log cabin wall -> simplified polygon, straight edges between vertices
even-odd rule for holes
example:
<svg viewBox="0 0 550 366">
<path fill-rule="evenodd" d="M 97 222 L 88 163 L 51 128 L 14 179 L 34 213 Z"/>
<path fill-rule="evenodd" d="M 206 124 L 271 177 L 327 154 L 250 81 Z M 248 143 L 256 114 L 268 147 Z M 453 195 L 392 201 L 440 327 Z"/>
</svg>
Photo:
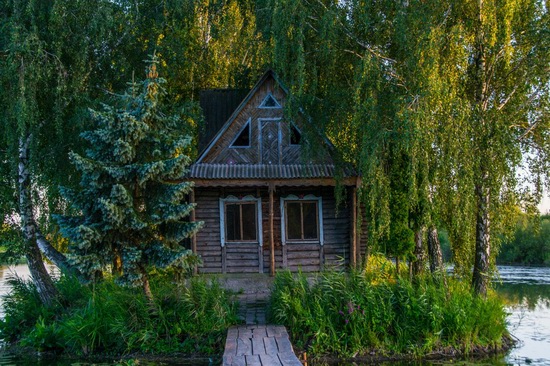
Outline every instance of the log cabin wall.
<svg viewBox="0 0 550 366">
<path fill-rule="evenodd" d="M 232 189 L 200 187 L 195 189 L 195 201 L 197 205 L 195 212 L 196 220 L 204 221 L 205 226 L 197 235 L 197 253 L 202 257 L 203 265 L 198 271 L 204 273 L 270 273 L 269 224 L 269 193 L 267 187 Z M 351 225 L 350 220 L 349 191 L 348 199 L 341 203 L 337 213 L 333 187 L 281 187 L 276 189 L 274 196 L 274 226 L 275 266 L 276 270 L 287 268 L 293 271 L 301 270 L 307 272 L 341 268 L 349 264 L 350 232 Z M 322 207 L 324 246 L 318 243 L 287 243 L 282 246 L 281 215 L 281 198 L 291 195 L 306 196 L 310 194 L 322 198 Z M 227 243 L 221 247 L 220 199 L 229 196 L 241 197 L 252 196 L 261 198 L 262 228 L 263 246 L 256 243 Z"/>
</svg>

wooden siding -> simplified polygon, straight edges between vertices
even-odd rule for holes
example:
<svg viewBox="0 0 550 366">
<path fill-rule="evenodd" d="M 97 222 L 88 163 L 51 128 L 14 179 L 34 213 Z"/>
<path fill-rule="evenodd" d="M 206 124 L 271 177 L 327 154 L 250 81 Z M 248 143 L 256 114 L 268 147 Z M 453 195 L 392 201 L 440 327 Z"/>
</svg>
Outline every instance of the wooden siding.
<svg viewBox="0 0 550 366">
<path fill-rule="evenodd" d="M 251 189 L 201 188 L 195 188 L 196 214 L 196 219 L 205 222 L 205 226 L 197 235 L 197 252 L 203 260 L 203 265 L 198 271 L 202 273 L 269 273 L 270 254 L 269 243 L 269 195 L 267 187 Z M 293 271 L 301 270 L 306 272 L 340 268 L 349 264 L 350 233 L 350 200 L 341 203 L 336 216 L 336 201 L 334 197 L 334 189 L 330 187 L 287 187 L 276 190 L 274 197 L 274 225 L 275 265 L 277 270 L 287 268 Z M 323 247 L 318 243 L 289 243 L 282 245 L 280 197 L 292 194 L 297 196 L 311 194 L 322 197 L 324 243 Z M 262 247 L 257 243 L 228 243 L 222 248 L 220 242 L 220 222 L 219 199 L 228 195 L 241 196 L 252 195 L 261 198 L 263 241 Z"/>
<path fill-rule="evenodd" d="M 231 123 L 201 160 L 201 164 L 262 164 L 295 164 L 301 161 L 301 145 L 290 145 L 290 131 L 289 124 L 283 118 L 283 108 L 259 108 L 261 103 L 268 93 L 272 94 L 283 107 L 285 103 L 285 94 L 273 77 L 268 77 L 264 82 L 249 99 L 247 103 L 235 117 Z M 230 147 L 245 125 L 250 122 L 251 132 L 250 147 Z M 316 163 L 333 164 L 333 161 L 323 147 L 312 156 L 308 157 L 308 163 Z"/>
</svg>

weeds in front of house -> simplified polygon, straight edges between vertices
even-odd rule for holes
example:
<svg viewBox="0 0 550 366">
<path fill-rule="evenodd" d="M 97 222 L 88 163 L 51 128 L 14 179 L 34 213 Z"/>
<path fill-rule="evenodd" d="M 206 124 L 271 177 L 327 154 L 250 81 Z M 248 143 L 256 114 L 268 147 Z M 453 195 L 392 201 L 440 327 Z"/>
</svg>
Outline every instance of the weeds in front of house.
<svg viewBox="0 0 550 366">
<path fill-rule="evenodd" d="M 48 309 L 41 305 L 35 288 L 31 283 L 17 279 L 11 281 L 12 292 L 4 298 L 5 317 L 0 323 L 0 337 L 10 344 L 25 346 L 41 351 L 52 351 L 79 355 L 108 354 L 112 356 L 133 353 L 156 353 L 217 354 L 222 352 L 227 327 L 237 323 L 236 306 L 228 292 L 221 288 L 217 282 L 193 277 L 184 285 L 175 285 L 165 278 L 159 277 L 152 283 L 157 305 L 153 311 L 139 289 L 120 288 L 108 280 L 94 286 L 81 286 L 76 279 L 62 276 L 56 285 L 61 294 L 61 301 Z"/>
<path fill-rule="evenodd" d="M 428 277 L 418 279 L 414 282 L 404 279 L 387 278 L 383 279 L 364 272 L 330 272 L 321 274 L 314 285 L 309 285 L 306 276 L 300 273 L 280 272 L 276 276 L 270 304 L 271 321 L 288 326 L 295 345 L 313 355 L 319 356 L 329 354 L 345 357 L 376 355 L 408 354 L 412 356 L 421 356 L 436 352 L 458 351 L 467 354 L 481 348 L 499 347 L 506 333 L 506 315 L 503 304 L 495 294 L 490 294 L 486 300 L 473 295 L 468 284 L 448 278 L 448 289 L 436 284 Z"/>
</svg>

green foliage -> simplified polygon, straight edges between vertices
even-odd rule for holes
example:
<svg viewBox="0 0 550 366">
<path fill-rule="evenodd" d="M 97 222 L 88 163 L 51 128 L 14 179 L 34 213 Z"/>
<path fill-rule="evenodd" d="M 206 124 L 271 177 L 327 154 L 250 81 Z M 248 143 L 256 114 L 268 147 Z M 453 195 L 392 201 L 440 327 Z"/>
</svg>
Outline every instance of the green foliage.
<svg viewBox="0 0 550 366">
<path fill-rule="evenodd" d="M 550 265 L 550 216 L 546 215 L 535 218 L 538 222 L 534 222 L 526 217 L 521 217 L 517 223 L 515 232 L 512 238 L 502 244 L 499 255 L 497 259 L 498 263 L 509 263 L 529 265 Z"/>
<path fill-rule="evenodd" d="M 189 136 L 182 134 L 183 121 L 177 116 L 168 116 L 162 113 L 159 103 L 162 95 L 164 80 L 159 78 L 156 69 L 157 62 L 155 57 L 148 70 L 148 78 L 141 83 L 131 85 L 128 93 L 121 97 L 122 108 L 104 106 L 104 112 L 92 112 L 96 128 L 81 135 L 92 145 L 84 157 L 75 153 L 71 156 L 76 167 L 82 174 L 80 191 L 64 189 L 63 193 L 79 216 L 57 216 L 62 233 L 70 240 L 70 260 L 80 271 L 91 279 L 120 259 L 122 272 L 117 281 L 123 285 L 142 286 L 148 291 L 147 268 L 166 268 L 176 264 L 185 268 L 186 259 L 191 252 L 180 244 L 200 229 L 203 223 L 184 221 L 195 206 L 185 202 L 185 198 L 192 188 L 192 182 L 173 183 L 183 177 L 190 160 L 186 153 L 191 140 Z"/>
<path fill-rule="evenodd" d="M 302 273 L 279 272 L 276 277 L 270 304 L 271 320 L 289 327 L 297 347 L 305 347 L 308 353 L 315 355 L 334 354 L 345 357 L 369 354 L 373 352 L 380 354 L 401 353 L 419 355 L 431 353 L 450 347 L 467 354 L 479 347 L 500 345 L 506 334 L 506 314 L 502 301 L 493 293 L 485 300 L 473 295 L 468 284 L 450 279 L 448 290 L 435 284 L 428 278 L 421 278 L 414 284 L 406 280 L 389 281 L 372 281 L 372 276 L 356 272 L 349 273 L 327 272 L 319 276 L 314 285 L 309 285 L 307 278 Z"/>
<path fill-rule="evenodd" d="M 160 275 L 152 281 L 153 292 L 157 301 L 157 309 L 153 313 L 144 294 L 133 289 L 117 287 L 110 279 L 96 285 L 81 286 L 75 278 L 62 277 L 56 284 L 65 301 L 47 309 L 41 306 L 36 290 L 32 284 L 18 279 L 11 281 L 13 289 L 4 299 L 5 317 L 0 323 L 0 336 L 10 344 L 18 343 L 42 351 L 54 351 L 80 355 L 106 354 L 117 355 L 134 352 L 159 353 L 184 352 L 188 354 L 205 354 L 209 355 L 221 353 L 227 327 L 237 323 L 236 304 L 229 293 L 221 288 L 217 282 L 209 282 L 200 278 L 193 278 L 184 285 L 176 286 L 170 284 L 169 278 Z"/>
</svg>

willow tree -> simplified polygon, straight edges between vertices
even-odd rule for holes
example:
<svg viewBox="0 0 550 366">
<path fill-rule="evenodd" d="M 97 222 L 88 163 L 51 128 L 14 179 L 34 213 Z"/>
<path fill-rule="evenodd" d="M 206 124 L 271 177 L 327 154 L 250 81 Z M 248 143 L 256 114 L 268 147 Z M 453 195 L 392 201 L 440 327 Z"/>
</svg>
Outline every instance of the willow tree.
<svg viewBox="0 0 550 366">
<path fill-rule="evenodd" d="M 290 85 L 289 112 L 305 114 L 314 122 L 315 128 L 322 129 L 332 139 L 343 160 L 354 164 L 362 174 L 361 199 L 364 206 L 363 219 L 367 221 L 369 245 L 401 258 L 411 258 L 411 229 L 421 233 L 429 218 L 427 200 L 429 170 L 433 161 L 429 152 L 431 145 L 424 136 L 417 108 L 421 85 L 417 77 L 419 73 L 418 60 L 422 58 L 422 51 L 419 47 L 440 8 L 433 9 L 420 3 L 402 4 L 394 1 L 370 2 L 355 1 L 341 2 L 330 1 L 266 0 L 266 5 L 273 8 L 273 18 L 266 26 L 273 52 L 273 62 L 279 72 Z"/>
<path fill-rule="evenodd" d="M 121 107 L 104 106 L 104 111 L 92 113 L 96 129 L 81 134 L 91 144 L 84 157 L 73 152 L 72 160 L 82 175 L 80 190 L 64 189 L 64 195 L 79 215 L 57 217 L 62 232 L 70 241 L 70 262 L 91 280 L 96 280 L 108 266 L 116 269 L 118 283 L 128 286 L 141 286 L 146 297 L 152 304 L 153 296 L 149 282 L 149 274 L 152 269 L 169 267 L 175 264 L 184 265 L 191 256 L 191 251 L 183 246 L 183 241 L 196 233 L 203 223 L 185 220 L 195 207 L 184 200 L 192 188 L 192 182 L 177 182 L 184 174 L 191 160 L 185 153 L 192 139 L 181 132 L 184 123 L 179 117 L 163 114 L 160 104 L 160 98 L 164 93 L 164 79 L 158 78 L 155 60 L 148 69 L 148 77 L 141 83 L 131 85 L 129 91 L 121 97 Z"/>
<path fill-rule="evenodd" d="M 111 2 L 96 4 L 58 0 L 47 2 L 31 0 L 18 1 L 2 0 L 0 4 L 1 23 L 0 21 L 0 101 L 3 112 L 0 117 L 3 126 L 0 138 L 0 163 L 3 171 L 8 172 L 6 185 L 2 190 L 2 201 L 10 203 L 2 206 L 2 220 L 19 216 L 21 230 L 25 243 L 23 251 L 28 261 L 33 280 L 45 305 L 51 303 L 55 295 L 55 290 L 43 265 L 40 250 L 62 268 L 67 266 L 66 260 L 46 239 L 41 230 L 49 223 L 48 216 L 50 211 L 59 208 L 60 202 L 57 187 L 58 183 L 70 184 L 73 176 L 67 166 L 67 153 L 80 127 L 73 117 L 80 114 L 90 92 L 88 79 L 105 53 L 101 46 L 108 38 L 105 29 L 112 6 Z"/>
<path fill-rule="evenodd" d="M 491 263 L 494 257 L 493 251 L 497 238 L 492 229 L 501 231 L 507 203 L 516 203 L 519 189 L 516 175 L 522 163 L 522 152 L 532 155 L 530 168 L 539 182 L 542 177 L 548 178 L 549 128 L 548 110 L 550 95 L 550 58 L 548 33 L 550 17 L 544 3 L 534 0 L 494 0 L 481 2 L 475 1 L 453 2 L 449 10 L 448 34 L 454 35 L 441 50 L 459 50 L 467 67 L 460 71 L 460 78 L 454 81 L 456 95 L 463 107 L 457 111 L 467 117 L 460 119 L 459 139 L 466 153 L 457 157 L 455 166 L 461 167 L 471 179 L 467 196 L 475 206 L 475 253 L 472 283 L 476 293 L 485 295 L 490 281 Z M 443 63 L 454 63 L 454 59 L 443 57 Z M 454 118 L 447 122 L 452 123 L 459 120 Z"/>
</svg>

